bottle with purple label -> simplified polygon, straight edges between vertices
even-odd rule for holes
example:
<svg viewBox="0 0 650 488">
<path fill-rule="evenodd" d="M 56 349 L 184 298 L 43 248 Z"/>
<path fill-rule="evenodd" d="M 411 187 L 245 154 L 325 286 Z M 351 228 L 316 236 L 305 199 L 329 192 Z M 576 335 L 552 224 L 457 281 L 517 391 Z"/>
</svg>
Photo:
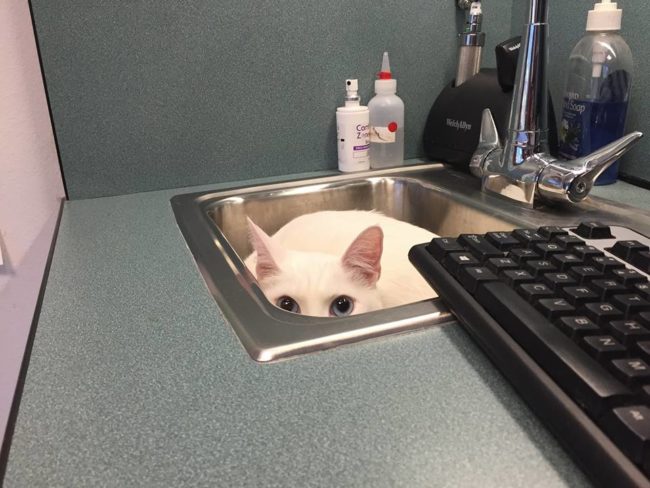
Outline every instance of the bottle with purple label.
<svg viewBox="0 0 650 488">
<path fill-rule="evenodd" d="M 562 117 L 560 123 L 560 156 L 570 160 L 590 153 L 622 136 L 625 130 L 625 123 L 630 93 L 633 64 L 632 55 L 629 47 L 619 33 L 621 26 L 622 10 L 617 8 L 617 4 L 607 0 L 602 0 L 588 14 L 586 34 L 577 44 L 570 55 L 568 76 L 564 95 Z M 618 160 L 608 168 L 597 180 L 596 185 L 615 183 L 618 175 Z"/>
<path fill-rule="evenodd" d="M 346 90 L 345 105 L 337 108 L 336 117 L 338 156 L 338 166 L 340 171 L 345 172 L 363 171 L 370 169 L 369 154 L 369 108 L 361 105 L 357 79 L 347 79 L 346 84 Z"/>
</svg>

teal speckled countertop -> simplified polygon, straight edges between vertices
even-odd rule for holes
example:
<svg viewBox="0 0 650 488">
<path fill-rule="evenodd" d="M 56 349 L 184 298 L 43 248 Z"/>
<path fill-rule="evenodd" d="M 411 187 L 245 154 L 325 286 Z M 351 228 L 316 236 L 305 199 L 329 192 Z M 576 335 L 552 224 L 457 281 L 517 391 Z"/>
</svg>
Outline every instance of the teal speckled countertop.
<svg viewBox="0 0 650 488">
<path fill-rule="evenodd" d="M 583 475 L 459 326 L 453 324 L 355 344 L 272 364 L 256 364 L 246 354 L 203 283 L 173 217 L 169 198 L 186 190 L 170 190 L 66 203 L 9 457 L 5 487 L 72 486 L 510 486 L 587 486 Z M 223 188 L 230 185 L 212 185 L 197 190 Z"/>
</svg>

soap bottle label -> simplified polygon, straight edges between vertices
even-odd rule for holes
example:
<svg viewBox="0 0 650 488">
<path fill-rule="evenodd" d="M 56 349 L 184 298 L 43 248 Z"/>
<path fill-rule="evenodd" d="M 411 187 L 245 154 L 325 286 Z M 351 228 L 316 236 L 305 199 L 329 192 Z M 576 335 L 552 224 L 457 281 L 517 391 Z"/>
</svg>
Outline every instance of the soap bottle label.
<svg viewBox="0 0 650 488">
<path fill-rule="evenodd" d="M 560 142 L 559 153 L 563 158 L 574 159 L 590 153 L 617 139 L 623 135 L 627 106 L 627 102 L 606 102 L 594 101 L 565 97 L 559 135 Z"/>
<path fill-rule="evenodd" d="M 396 134 L 398 127 L 396 122 L 390 122 L 386 127 L 379 126 L 375 126 L 371 127 L 370 136 L 370 143 L 394 143 L 396 140 Z"/>
</svg>

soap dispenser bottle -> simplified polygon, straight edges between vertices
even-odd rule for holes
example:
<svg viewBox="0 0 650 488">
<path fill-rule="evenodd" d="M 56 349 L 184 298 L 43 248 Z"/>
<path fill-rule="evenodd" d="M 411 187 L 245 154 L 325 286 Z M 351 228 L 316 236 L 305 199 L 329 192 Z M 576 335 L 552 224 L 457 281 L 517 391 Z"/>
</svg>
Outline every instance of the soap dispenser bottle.
<svg viewBox="0 0 650 488">
<path fill-rule="evenodd" d="M 375 83 L 375 96 L 369 101 L 368 106 L 370 114 L 370 165 L 372 169 L 403 165 L 404 160 L 404 102 L 396 95 L 397 83 L 392 77 L 389 62 L 388 53 L 384 51 L 381 70 Z"/>
<path fill-rule="evenodd" d="M 560 123 L 560 156 L 570 160 L 590 153 L 624 135 L 626 116 L 630 93 L 633 64 L 632 55 L 628 45 L 619 33 L 621 27 L 622 11 L 610 0 L 603 0 L 589 11 L 585 35 L 577 44 L 570 55 L 568 74 L 564 96 L 562 117 Z M 618 173 L 618 160 L 608 168 L 596 181 L 597 185 L 608 184 L 616 181 Z"/>
</svg>

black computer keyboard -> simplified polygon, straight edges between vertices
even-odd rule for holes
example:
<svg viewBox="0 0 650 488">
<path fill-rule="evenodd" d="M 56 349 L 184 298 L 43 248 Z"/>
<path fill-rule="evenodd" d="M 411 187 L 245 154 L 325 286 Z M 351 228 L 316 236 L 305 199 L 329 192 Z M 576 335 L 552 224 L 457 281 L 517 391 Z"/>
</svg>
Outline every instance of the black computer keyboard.
<svg viewBox="0 0 650 488">
<path fill-rule="evenodd" d="M 591 222 L 572 228 L 546 227 L 483 234 L 463 234 L 456 238 L 435 238 L 430 243 L 414 246 L 409 253 L 410 260 L 534 411 L 549 427 L 595 483 L 604 486 L 650 486 L 650 341 L 650 239 L 627 228 Z"/>
</svg>

